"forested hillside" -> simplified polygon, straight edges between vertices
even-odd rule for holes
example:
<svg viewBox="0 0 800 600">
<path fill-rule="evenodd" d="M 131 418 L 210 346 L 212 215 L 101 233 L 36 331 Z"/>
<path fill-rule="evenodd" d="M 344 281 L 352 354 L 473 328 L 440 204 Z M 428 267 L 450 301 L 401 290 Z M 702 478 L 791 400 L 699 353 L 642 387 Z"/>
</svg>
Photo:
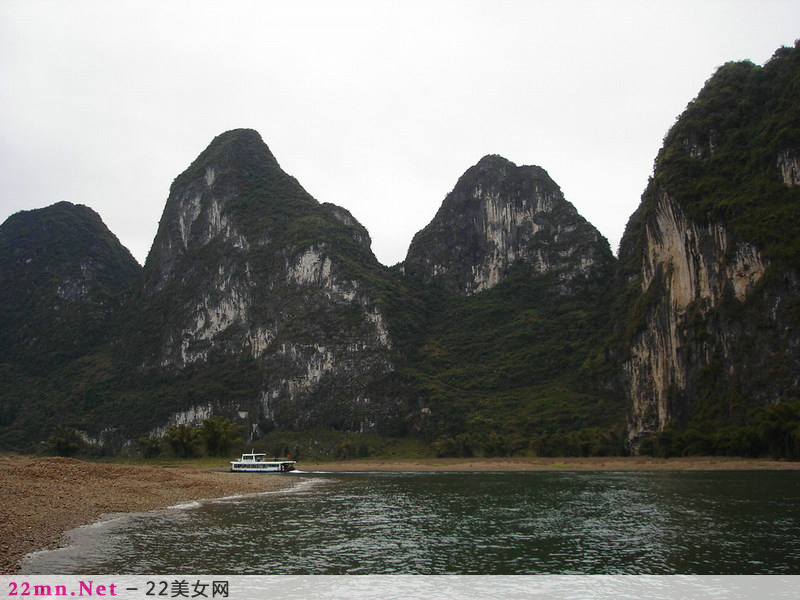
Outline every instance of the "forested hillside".
<svg viewBox="0 0 800 600">
<path fill-rule="evenodd" d="M 742 61 L 721 66 L 667 133 L 652 176 L 614 257 L 604 237 L 577 212 L 542 166 L 519 166 L 497 155 L 487 155 L 465 171 L 432 220 L 412 241 L 405 262 L 389 269 L 372 254 L 370 234 L 346 209 L 314 199 L 280 164 L 256 131 L 241 128 L 221 134 L 173 181 L 146 265 L 142 269 L 91 209 L 66 203 L 14 215 L 0 226 L 0 447 L 26 451 L 222 453 L 237 442 L 342 456 L 383 452 L 389 445 L 449 456 L 527 454 L 732 454 L 800 458 L 800 47 L 779 49 L 763 67 Z"/>
</svg>

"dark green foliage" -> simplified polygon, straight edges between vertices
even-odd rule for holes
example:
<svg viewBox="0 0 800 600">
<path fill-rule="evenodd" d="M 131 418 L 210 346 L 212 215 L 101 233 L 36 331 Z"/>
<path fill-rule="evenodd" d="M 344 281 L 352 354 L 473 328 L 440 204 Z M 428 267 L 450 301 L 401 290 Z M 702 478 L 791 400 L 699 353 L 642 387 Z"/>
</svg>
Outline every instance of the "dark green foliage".
<svg viewBox="0 0 800 600">
<path fill-rule="evenodd" d="M 18 213 L 8 218 L 0 227 L 0 331 L 2 335 L 0 346 L 0 362 L 11 362 L 31 373 L 46 373 L 70 360 L 84 355 L 109 340 L 111 321 L 139 274 L 140 267 L 93 210 L 83 206 L 62 202 L 46 208 Z"/>
<path fill-rule="evenodd" d="M 85 441 L 77 430 L 67 427 L 59 425 L 54 430 L 48 441 L 48 449 L 53 453 L 59 456 L 72 457 L 86 449 L 87 445 Z"/>
<path fill-rule="evenodd" d="M 561 429 L 574 430 L 592 426 L 612 427 L 623 423 L 625 410 L 620 399 L 607 388 L 610 365 L 605 357 L 604 342 L 609 330 L 607 303 L 600 301 L 596 291 L 564 296 L 556 292 L 555 275 L 534 277 L 527 268 L 519 267 L 517 271 L 493 289 L 466 298 L 452 297 L 445 301 L 442 312 L 432 319 L 429 333 L 421 347 L 410 357 L 408 370 L 418 381 L 420 392 L 430 409 L 429 435 L 444 435 L 448 454 L 463 454 L 468 447 L 475 446 L 494 455 L 506 454 L 526 446 L 530 436 Z M 456 450 L 451 449 L 449 439 L 455 440 L 462 433 L 503 437 L 467 444 L 459 441 Z"/>
<path fill-rule="evenodd" d="M 161 440 L 163 439 L 152 436 L 142 437 L 137 440 L 138 451 L 141 457 L 146 459 L 155 458 L 161 455 L 163 445 Z"/>
<path fill-rule="evenodd" d="M 203 455 L 218 457 L 226 456 L 231 452 L 231 448 L 241 443 L 241 427 L 231 422 L 229 418 L 221 417 L 205 418 L 200 426 L 185 424 L 169 427 L 163 436 L 163 440 L 177 457 L 188 458 Z M 160 455 L 162 439 L 151 437 L 141 437 L 138 441 L 140 452 L 145 459 Z"/>
<path fill-rule="evenodd" d="M 190 458 L 196 456 L 201 445 L 200 432 L 200 428 L 185 424 L 169 427 L 165 433 L 164 438 L 171 448 L 175 455 L 184 458 Z"/>
<path fill-rule="evenodd" d="M 301 431 L 285 429 L 272 431 L 246 447 L 248 451 L 253 447 L 272 456 L 289 456 L 295 459 L 306 461 L 344 459 L 354 459 L 372 457 L 390 458 L 430 456 L 430 449 L 424 441 L 411 437 L 398 438 L 370 433 L 356 433 L 317 428 L 313 428 Z"/>
<path fill-rule="evenodd" d="M 222 417 L 205 418 L 200 427 L 199 438 L 205 446 L 208 455 L 213 456 L 224 456 L 229 454 L 231 447 L 241 439 L 241 427 L 232 423 L 228 418 Z"/>
<path fill-rule="evenodd" d="M 434 442 L 433 447 L 438 457 L 453 457 L 466 458 L 474 456 L 477 443 L 475 439 L 469 434 L 463 432 L 452 437 L 444 437 L 439 439 Z"/>
<path fill-rule="evenodd" d="M 369 446 L 365 443 L 360 443 L 350 440 L 343 440 L 336 450 L 333 457 L 339 460 L 350 460 L 360 458 L 365 458 L 369 456 Z"/>
<path fill-rule="evenodd" d="M 796 266 L 800 251 L 800 240 L 796 234 L 800 229 L 800 188 L 784 185 L 778 166 L 778 158 L 783 151 L 800 151 L 800 47 L 780 49 L 763 68 L 748 62 L 728 63 L 718 70 L 670 131 L 656 161 L 655 175 L 649 188 L 659 187 L 680 200 L 691 217 L 701 222 L 723 222 L 740 238 L 756 245 L 777 267 Z"/>
<path fill-rule="evenodd" d="M 769 457 L 775 459 L 800 460 L 800 400 L 787 400 L 770 406 L 752 409 L 744 420 L 745 424 L 737 426 L 731 425 L 715 428 L 707 422 L 697 424 L 685 430 L 668 429 L 644 440 L 640 447 L 640 453 L 660 457 L 710 455 L 753 457 Z"/>
<path fill-rule="evenodd" d="M 530 449 L 535 456 L 556 457 L 621 456 L 626 454 L 624 428 L 620 426 L 611 428 L 601 428 L 595 427 L 565 432 L 561 431 L 549 434 L 545 433 L 533 438 L 530 443 Z"/>
</svg>

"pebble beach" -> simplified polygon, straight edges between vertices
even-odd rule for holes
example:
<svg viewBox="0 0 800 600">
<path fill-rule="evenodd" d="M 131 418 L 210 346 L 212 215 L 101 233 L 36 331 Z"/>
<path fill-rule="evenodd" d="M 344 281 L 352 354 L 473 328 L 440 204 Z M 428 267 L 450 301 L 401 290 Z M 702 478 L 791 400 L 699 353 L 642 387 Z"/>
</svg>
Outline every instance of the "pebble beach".
<svg viewBox="0 0 800 600">
<path fill-rule="evenodd" d="M 22 559 L 29 553 L 62 545 L 66 531 L 100 520 L 104 515 L 116 513 L 145 512 L 194 500 L 273 491 L 290 486 L 294 480 L 280 477 L 253 476 L 222 472 L 186 465 L 174 467 L 108 464 L 88 462 L 67 458 L 47 458 L 20 456 L 0 457 L 0 573 L 7 574 L 16 572 Z"/>
</svg>

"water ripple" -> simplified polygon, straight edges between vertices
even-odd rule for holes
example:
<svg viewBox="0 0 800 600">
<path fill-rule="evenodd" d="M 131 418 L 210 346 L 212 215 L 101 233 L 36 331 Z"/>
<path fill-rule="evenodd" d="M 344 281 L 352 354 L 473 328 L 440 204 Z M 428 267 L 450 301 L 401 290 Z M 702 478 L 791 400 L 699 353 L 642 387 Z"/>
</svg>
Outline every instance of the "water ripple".
<svg viewBox="0 0 800 600">
<path fill-rule="evenodd" d="M 105 527 L 86 529 L 75 548 L 36 555 L 24 565 L 27 573 L 177 573 L 198 572 L 243 574 L 784 574 L 800 572 L 800 516 L 795 508 L 800 495 L 798 476 L 789 472 L 709 473 L 631 473 L 393 474 L 301 475 L 304 491 L 204 504 L 193 509 L 132 516 Z"/>
</svg>

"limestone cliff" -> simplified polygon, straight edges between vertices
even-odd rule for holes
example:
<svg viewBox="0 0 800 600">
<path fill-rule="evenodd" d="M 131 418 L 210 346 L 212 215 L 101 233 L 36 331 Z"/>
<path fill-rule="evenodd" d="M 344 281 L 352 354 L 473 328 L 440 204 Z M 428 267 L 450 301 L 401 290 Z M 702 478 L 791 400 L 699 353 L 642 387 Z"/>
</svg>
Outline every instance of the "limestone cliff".
<svg viewBox="0 0 800 600">
<path fill-rule="evenodd" d="M 740 305 L 748 300 L 767 270 L 767 264 L 757 248 L 745 242 L 738 242 L 722 224 L 698 224 L 687 217 L 679 202 L 659 189 L 653 199 L 653 211 L 645 226 L 645 243 L 642 261 L 641 290 L 650 301 L 642 330 L 633 340 L 626 368 L 630 397 L 629 436 L 633 440 L 668 427 L 685 426 L 695 410 L 699 373 L 719 356 L 728 360 L 739 336 L 746 335 L 746 324 L 737 324 L 710 318 L 723 305 L 735 304 Z M 736 367 L 732 363 L 727 369 L 729 373 Z"/>
<path fill-rule="evenodd" d="M 499 156 L 490 155 L 483 158 L 460 178 L 452 192 L 447 196 L 431 223 L 414 237 L 404 264 L 406 273 L 427 282 L 435 282 L 452 293 L 467 295 L 490 289 L 505 279 L 515 265 L 528 265 L 538 274 L 552 273 L 558 276 L 561 291 L 566 293 L 608 271 L 613 260 L 607 242 L 564 198 L 560 190 L 544 170 L 535 166 L 518 166 Z"/>
<path fill-rule="evenodd" d="M 517 166 L 502 157 L 489 155 L 464 173 L 429 225 L 413 238 L 404 267 L 408 278 L 423 282 L 441 306 L 411 358 L 410 370 L 420 379 L 417 394 L 427 411 L 423 427 L 454 441 L 458 453 L 469 454 L 470 443 L 498 453 L 497 439 L 544 453 L 560 452 L 543 440 L 559 431 L 603 430 L 610 439 L 597 442 L 613 453 L 612 431 L 619 431 L 624 420 L 624 404 L 612 392 L 601 345 L 608 332 L 608 289 L 615 262 L 606 240 L 564 198 L 560 190 L 544 170 L 534 166 Z"/>
<path fill-rule="evenodd" d="M 213 416 L 229 416 L 250 440 L 272 429 L 363 431 L 424 437 L 437 452 L 467 456 L 475 453 L 609 454 L 621 451 L 626 429 L 629 450 L 662 442 L 662 454 L 715 452 L 800 457 L 796 426 L 800 418 L 800 54 L 799 46 L 781 49 L 762 68 L 745 61 L 721 66 L 667 134 L 640 205 L 629 221 L 616 261 L 603 237 L 580 216 L 543 169 L 487 155 L 462 175 L 430 224 L 413 238 L 405 263 L 389 270 L 371 252 L 369 234 L 346 209 L 314 200 L 295 179 L 285 173 L 255 130 L 234 130 L 218 136 L 172 184 L 151 252 L 142 270 L 90 209 L 65 203 L 12 216 L 0 228 L 0 447 L 36 450 L 58 424 L 75 428 L 112 451 L 131 447 L 137 437 Z"/>
<path fill-rule="evenodd" d="M 800 68 L 797 49 L 783 49 L 763 68 L 747 63 L 731 63 L 718 70 L 667 135 L 653 177 L 623 237 L 620 258 L 628 281 L 638 285 L 641 293 L 628 314 L 628 351 L 624 366 L 629 402 L 629 440 L 634 450 L 642 439 L 663 430 L 692 428 L 699 431 L 746 423 L 749 410 L 793 397 L 800 391 L 797 320 L 799 268 L 796 236 L 798 219 L 797 156 L 791 148 L 798 148 L 800 117 L 795 90 Z"/>
<path fill-rule="evenodd" d="M 156 237 L 145 266 L 141 303 L 146 307 L 137 320 L 143 330 L 137 342 L 141 372 L 203 372 L 222 364 L 253 364 L 249 383 L 237 392 L 226 390 L 189 399 L 166 419 L 168 423 L 196 421 L 199 417 L 222 413 L 246 424 L 251 435 L 272 427 L 339 426 L 354 430 L 375 428 L 381 411 L 372 405 L 368 385 L 392 369 L 396 355 L 384 315 L 363 279 L 370 272 L 379 276 L 383 269 L 371 253 L 368 233 L 345 209 L 316 202 L 295 179 L 284 173 L 255 130 L 235 130 L 219 136 L 173 184 Z"/>
</svg>

